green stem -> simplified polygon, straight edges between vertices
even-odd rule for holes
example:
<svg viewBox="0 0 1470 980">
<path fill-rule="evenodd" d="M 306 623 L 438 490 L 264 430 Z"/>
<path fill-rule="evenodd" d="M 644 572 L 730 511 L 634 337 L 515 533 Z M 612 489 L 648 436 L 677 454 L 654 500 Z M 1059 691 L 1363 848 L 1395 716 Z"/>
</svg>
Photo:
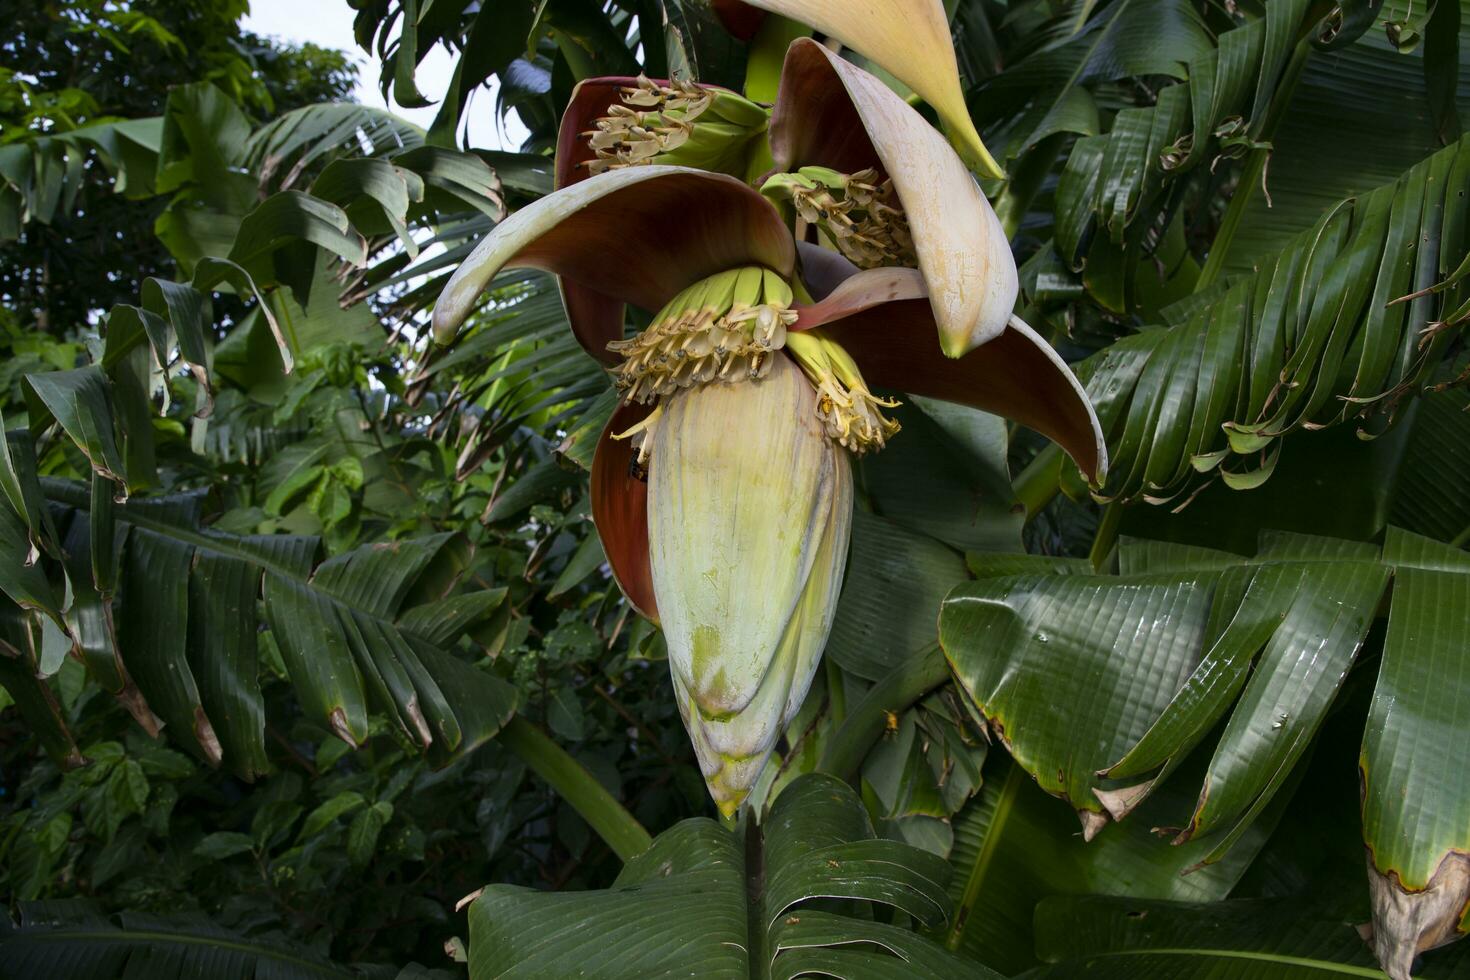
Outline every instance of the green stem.
<svg viewBox="0 0 1470 980">
<path fill-rule="evenodd" d="M 1450 542 L 1451 547 L 1459 548 L 1463 548 L 1470 544 L 1470 527 L 1467 527 Z"/>
<path fill-rule="evenodd" d="M 1063 452 L 1056 443 L 1048 443 L 1013 481 L 1013 489 L 1017 499 L 1026 507 L 1025 520 L 1028 522 L 1044 509 L 1060 490 L 1060 480 L 1065 460 Z"/>
<path fill-rule="evenodd" d="M 1271 151 L 1266 145 L 1251 150 L 1235 192 L 1231 199 L 1195 287 L 1195 292 L 1200 292 L 1212 285 L 1222 273 L 1230 245 L 1262 180 Z M 1268 143 L 1284 116 L 1311 50 L 1310 40 L 1303 38 L 1297 45 L 1269 107 L 1261 131 L 1254 137 L 1258 141 Z"/>
<path fill-rule="evenodd" d="M 644 828 L 590 772 L 534 725 L 517 715 L 501 729 L 497 737 L 500 743 L 519 757 L 577 811 L 621 860 L 626 861 L 647 849 L 653 840 Z"/>
<path fill-rule="evenodd" d="M 842 673 L 840 669 L 832 658 L 826 657 L 824 663 L 831 717 L 833 721 L 840 725 L 846 717 L 846 693 Z"/>
<path fill-rule="evenodd" d="M 1106 505 L 1103 510 L 1101 520 L 1097 530 L 1089 556 L 1090 561 L 1095 571 L 1100 571 L 1108 558 L 1118 537 L 1123 511 L 1123 504 L 1115 502 Z"/>
<path fill-rule="evenodd" d="M 801 23 L 779 15 L 767 14 L 749 48 L 744 89 L 746 98 L 756 102 L 772 103 L 776 101 L 780 77 L 787 49 L 795 39 L 812 35 L 811 29 Z"/>
<path fill-rule="evenodd" d="M 855 705 L 824 750 L 818 769 L 850 782 L 856 778 L 863 760 L 885 730 L 887 714 L 902 712 L 949 678 L 948 663 L 936 645 L 899 665 L 878 681 L 867 695 Z"/>
</svg>

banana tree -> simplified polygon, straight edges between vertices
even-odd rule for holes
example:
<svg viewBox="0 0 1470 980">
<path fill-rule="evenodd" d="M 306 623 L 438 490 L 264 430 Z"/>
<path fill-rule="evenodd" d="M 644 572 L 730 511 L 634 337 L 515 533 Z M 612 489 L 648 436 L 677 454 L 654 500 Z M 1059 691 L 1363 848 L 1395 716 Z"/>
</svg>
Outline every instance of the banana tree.
<svg viewBox="0 0 1470 980">
<path fill-rule="evenodd" d="M 926 221 L 915 134 L 882 121 L 862 70 L 809 40 L 792 44 L 765 134 L 754 114 L 731 126 L 738 95 L 672 82 L 587 78 L 576 88 L 558 143 L 558 185 L 592 195 L 593 171 L 699 162 L 752 181 L 810 236 L 798 246 L 799 283 L 821 309 L 880 279 L 842 266 L 916 266 L 939 320 L 950 296 L 1007 296 L 1004 282 L 980 291 L 954 289 L 936 230 L 995 236 L 1022 227 L 1044 171 L 1064 163 L 1055 201 L 1055 236 L 1021 272 L 1021 303 L 1051 323 L 1075 316 L 1079 294 L 1115 316 L 1154 317 L 1165 326 L 1126 337 L 1080 369 L 1113 448 L 1111 469 L 1093 494 L 1108 507 L 1092 558 L 1107 562 L 1125 504 L 1178 506 L 1208 499 L 1211 480 L 1237 492 L 1263 486 L 1302 433 L 1357 420 L 1365 437 L 1385 432 L 1418 393 L 1457 379 L 1443 367 L 1463 314 L 1463 151 L 1458 143 L 1412 167 L 1394 182 L 1331 209 L 1247 277 L 1225 277 L 1227 255 L 1303 74 L 1314 70 L 1313 49 L 1343 49 L 1361 38 L 1372 19 L 1279 2 L 1221 24 L 1179 5 L 1167 41 L 1124 49 L 1131 18 L 1150 15 L 1121 3 L 1086 13 L 981 86 L 999 99 L 984 109 L 1016 171 L 1001 197 L 1001 217 Z M 1227 727 L 1204 776 L 1210 807 L 1179 827 L 1178 842 L 1201 838 L 1192 862 L 1206 868 L 1226 858 L 1293 775 L 1401 565 L 1389 557 L 1357 568 L 1302 565 L 1285 543 L 1228 573 L 1229 558 L 1195 557 L 1224 576 L 1195 586 L 1194 600 L 1163 580 L 1157 609 L 1128 584 L 1132 615 L 1082 603 L 1096 588 L 1072 562 L 1030 566 L 973 555 L 970 570 L 985 582 L 953 593 L 939 631 L 955 678 L 990 731 L 1048 789 L 1074 802 L 1089 840 L 1145 801 L 1221 720 L 1260 648 L 1280 680 L 1257 667 L 1251 717 L 1277 718 L 1279 749 L 1229 742 L 1259 727 L 1245 717 Z M 478 289 L 505 260 L 525 261 L 562 275 L 571 323 L 594 357 L 605 343 L 636 361 L 613 369 L 635 402 L 683 390 L 685 378 L 645 380 L 651 364 L 690 349 L 679 330 L 658 330 L 668 314 L 699 322 L 689 296 L 655 317 L 649 334 L 623 342 L 621 302 L 658 306 L 556 255 L 560 243 L 519 255 L 503 246 L 472 287 Z M 1375 866 L 1377 954 L 1398 976 L 1419 951 L 1453 937 L 1459 924 L 1455 871 L 1435 863 L 1461 846 L 1424 835 L 1424 873 Z M 921 51 L 927 8 L 914 31 L 872 32 L 886 12 L 860 22 L 822 4 L 716 4 L 725 26 L 751 43 L 752 76 L 787 15 L 887 68 L 949 121 L 942 86 L 903 72 L 919 63 L 943 75 L 946 56 L 895 66 L 885 40 Z M 613 572 L 636 607 L 668 624 L 669 584 L 658 595 L 660 547 L 622 546 L 608 526 L 658 512 L 656 471 L 647 492 L 599 521 Z M 1067 638 L 1091 618 L 1108 633 L 1094 644 L 1139 724 L 1174 733 L 1167 750 L 1121 723 L 1089 672 L 1071 678 L 1078 699 L 1063 710 L 1043 679 L 1074 661 L 1050 633 Z M 605 437 L 628 434 L 633 444 L 594 465 L 594 479 L 617 486 L 667 454 L 692 464 L 701 457 L 665 434 L 663 415 L 621 408 Z M 1341 670 L 1314 656 L 1321 680 L 1298 676 L 1284 665 L 1310 654 L 1293 637 L 1312 632 L 1313 602 L 1258 615 L 1257 601 L 1297 594 L 1320 572 L 1327 606 L 1359 609 L 1336 645 Z M 1203 269 L 1183 244 L 1184 214 L 1230 160 L 1245 160 L 1240 188 Z M 1015 604 L 1018 573 L 1046 571 L 1061 592 L 1016 621 L 983 626 L 960 615 L 970 595 L 1003 595 Z M 1112 79 L 1151 72 L 1164 76 L 1159 105 L 1099 113 L 1095 89 Z M 1039 514 L 1059 487 L 1084 495 L 1086 488 L 1043 450 L 1017 492 L 1030 514 Z M 1098 727 L 1119 739 L 1116 756 L 1092 765 L 1076 753 L 1082 719 L 1095 709 Z M 766 334 L 799 349 L 805 306 L 778 293 Z M 1258 786 L 1225 779 L 1226 758 L 1266 775 Z M 869 364 L 854 356 L 867 385 L 883 372 L 877 337 Z M 1005 652 L 1023 636 L 1056 666 Z M 928 199 L 940 208 L 964 207 L 957 183 Z M 1231 644 L 1227 687 L 1218 686 L 1216 643 Z M 1447 827 L 1462 823 L 1452 800 L 1430 806 Z M 1013 721 L 1005 703 L 1022 692 L 1036 702 Z M 1049 738 L 1058 758 L 1028 757 L 1028 746 Z M 940 683 L 932 669 L 917 673 L 915 697 Z M 693 386 L 723 365 L 689 364 Z M 1140 269 L 1149 257 L 1161 268 L 1162 291 Z M 924 395 L 909 379 L 885 377 L 879 383 Z M 1454 709 L 1423 705 L 1415 717 L 1449 717 Z M 944 352 L 963 353 L 968 342 L 949 331 Z M 985 318 L 958 313 L 983 342 Z M 770 253 L 762 260 L 784 274 L 792 259 Z M 897 444 L 879 420 L 860 430 Z M 465 302 L 455 284 L 445 296 L 452 312 Z M 1044 704 L 1056 733 L 1035 726 Z M 733 107 L 712 117 L 694 102 Z M 1420 763 L 1386 764 L 1412 773 Z"/>
<path fill-rule="evenodd" d="M 561 189 L 522 210 L 494 230 L 449 280 L 435 311 L 435 336 L 450 342 L 487 284 L 506 266 L 541 268 L 561 276 L 572 331 L 592 355 L 608 361 L 625 400 L 604 432 L 593 468 L 593 512 L 614 574 L 637 608 L 664 627 L 677 698 L 712 796 L 728 817 L 743 803 L 811 686 L 841 588 L 852 505 L 849 468 L 838 447 L 860 454 L 881 448 L 899 427 L 880 413 L 896 404 L 872 394 L 865 377 L 911 393 L 935 396 L 1012 416 L 1064 444 L 1090 475 L 1107 466 L 1091 410 L 1065 364 L 1022 322 L 1010 316 L 1016 278 L 994 215 L 957 155 L 917 114 L 866 72 L 840 62 L 809 39 L 791 45 L 771 126 L 771 149 L 779 167 L 807 160 L 884 169 L 890 204 L 863 203 L 860 223 L 843 206 L 860 201 L 857 178 L 826 167 L 834 186 L 819 199 L 772 176 L 762 189 L 779 200 L 800 198 L 793 218 L 736 179 L 662 161 L 706 153 L 723 138 L 737 154 L 752 138 L 749 128 L 707 127 L 725 95 L 655 84 L 597 85 L 564 120 L 557 169 Z M 791 221 L 821 211 L 811 224 L 836 236 L 839 217 L 847 234 L 871 242 L 893 241 L 816 301 L 801 273 Z M 651 325 L 629 340 L 622 337 L 623 303 L 655 312 Z M 642 243 L 619 264 L 606 260 L 617 239 Z M 613 95 L 619 100 L 583 134 L 586 117 Z M 853 146 L 848 121 L 861 121 L 870 142 Z M 846 106 L 846 117 L 822 118 L 824 105 Z M 572 153 L 579 135 L 596 155 Z M 918 269 L 881 264 L 908 256 Z M 826 144 L 812 130 L 834 124 Z M 812 266 L 841 260 L 812 254 Z"/>
<path fill-rule="evenodd" d="M 468 908 L 470 974 L 958 976 L 1458 976 L 1466 958 L 1464 684 L 1470 437 L 1464 397 L 1467 242 L 1463 4 L 1250 2 L 868 3 L 649 0 L 484 4 L 387 0 L 357 14 L 401 103 L 419 102 L 414 67 L 437 41 L 462 54 L 427 145 L 338 160 L 330 134 L 373 130 L 349 109 L 290 118 L 227 148 L 224 172 L 187 160 L 187 94 L 157 136 L 132 128 L 88 143 L 113 163 L 157 151 L 180 194 L 160 228 L 192 267 L 110 318 L 98 366 L 29 380 L 26 437 L 6 441 L 7 641 L 0 679 L 60 759 L 79 755 L 45 673 L 63 636 L 139 717 L 199 752 L 251 764 L 259 702 L 241 635 L 206 628 L 254 598 L 314 724 L 358 743 L 375 716 L 438 762 L 493 739 L 524 752 L 625 865 L 619 877 L 560 892 L 490 883 Z M 440 295 L 432 327 L 451 346 L 413 351 L 404 403 L 424 406 L 421 453 L 443 452 L 454 483 L 495 480 L 460 532 L 514 527 L 564 616 L 490 666 L 465 659 L 521 611 L 485 589 L 455 534 L 351 547 L 222 531 L 155 489 L 173 484 L 146 400 L 157 360 L 195 412 L 208 409 L 211 378 L 246 378 L 273 316 L 290 354 L 344 326 L 324 309 L 379 290 L 378 309 L 414 318 Z M 627 663 L 664 659 L 700 772 L 669 751 L 654 796 L 686 774 L 728 819 L 686 821 L 653 838 L 631 816 L 640 792 L 588 772 L 523 716 L 541 696 L 552 733 L 574 741 L 575 695 L 526 683 L 568 623 L 616 623 L 582 688 L 615 705 Z M 300 451 L 271 474 L 278 531 L 301 500 L 330 514 L 358 476 L 339 454 Z M 472 92 L 491 75 L 531 133 L 526 154 L 449 155 Z M 245 343 L 210 349 L 196 309 L 219 284 L 266 299 Z M 7 170 L 6 208 L 48 206 L 72 141 Z M 134 599 L 182 624 L 189 641 L 155 655 Z M 546 496 L 566 496 L 597 534 L 564 535 Z M 65 446 L 91 484 L 34 478 Z M 623 711 L 628 743 L 668 747 L 651 720 Z M 221 248 L 192 221 L 203 211 L 233 231 Z M 171 573 L 156 596 L 128 584 L 154 567 Z M 242 174 L 283 194 L 256 205 Z M 368 246 L 381 261 L 333 281 Z M 399 459 L 396 441 L 362 458 Z"/>
</svg>

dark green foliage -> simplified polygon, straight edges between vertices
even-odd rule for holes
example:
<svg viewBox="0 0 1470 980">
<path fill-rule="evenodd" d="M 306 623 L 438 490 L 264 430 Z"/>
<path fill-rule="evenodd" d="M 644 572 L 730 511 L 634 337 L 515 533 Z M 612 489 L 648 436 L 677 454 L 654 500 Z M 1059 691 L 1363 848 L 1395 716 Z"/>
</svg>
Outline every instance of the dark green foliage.
<svg viewBox="0 0 1470 980">
<path fill-rule="evenodd" d="M 597 977 L 697 975 L 733 979 L 755 974 L 789 977 L 857 968 L 872 976 L 903 976 L 935 980 L 960 973 L 984 979 L 996 975 L 884 920 L 896 913 L 933 928 L 945 924 L 951 908 L 943 884 L 948 868 L 941 858 L 905 844 L 877 838 L 855 792 L 831 776 L 811 773 L 789 784 L 760 827 L 751 825 L 732 832 L 707 819 L 686 820 L 674 826 L 625 867 L 609 890 L 552 895 L 499 885 L 488 888 L 470 908 L 471 976 L 561 976 L 574 973 Z M 858 951 L 870 943 L 894 957 Z M 622 952 L 614 959 L 600 955 L 609 946 Z"/>
<path fill-rule="evenodd" d="M 1134 977 L 1367 975 L 1382 961 L 1407 976 L 1415 934 L 1371 902 L 1401 881 L 1419 890 L 1464 849 L 1470 437 L 1464 382 L 1470 22 L 1462 3 L 1122 0 L 947 2 L 971 113 L 1014 179 L 990 192 L 1023 268 L 1019 313 L 1078 366 L 1103 416 L 1113 467 L 1094 496 L 1054 449 L 994 418 L 901 394 L 903 433 L 855 467 L 859 514 L 827 660 L 771 767 L 762 825 L 718 826 L 670 692 L 661 635 L 622 600 L 590 518 L 586 470 L 618 396 L 569 331 L 554 281 L 522 269 L 497 279 L 451 350 L 425 344 L 427 315 L 448 273 L 504 215 L 553 190 L 550 151 L 572 86 L 589 75 L 650 73 L 740 88 L 750 47 L 723 32 L 708 0 L 354 0 L 356 40 L 401 105 L 443 100 L 430 129 L 348 102 L 356 71 L 344 53 L 265 42 L 239 29 L 242 1 L 17 4 L 0 49 L 0 819 L 0 976 L 624 977 L 661 975 Z M 515 112 L 531 133 L 522 153 L 460 146 L 466 116 Z M 448 93 L 429 92 L 415 69 L 437 44 L 459 59 Z M 1460 976 L 1463 944 L 1423 955 L 1413 976 Z M 1378 914 L 1380 961 L 1353 928 Z"/>
</svg>

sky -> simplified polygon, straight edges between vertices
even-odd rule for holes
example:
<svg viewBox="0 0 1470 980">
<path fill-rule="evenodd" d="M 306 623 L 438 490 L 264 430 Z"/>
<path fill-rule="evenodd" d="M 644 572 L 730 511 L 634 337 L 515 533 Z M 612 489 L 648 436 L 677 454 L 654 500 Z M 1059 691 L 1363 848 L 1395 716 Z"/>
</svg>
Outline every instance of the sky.
<svg viewBox="0 0 1470 980">
<path fill-rule="evenodd" d="M 356 45 L 353 33 L 354 11 L 345 0 L 250 0 L 251 12 L 243 19 L 243 26 L 254 33 L 344 50 L 360 68 L 356 97 L 360 103 L 389 109 L 427 129 L 438 112 L 438 104 L 412 110 L 384 100 L 378 86 L 379 63 Z M 477 90 L 466 113 L 470 147 L 485 149 L 516 149 L 527 134 L 513 114 L 502 131 L 495 113 L 494 86 Z M 422 95 L 437 102 L 448 88 L 457 57 L 438 45 L 427 53 L 416 71 L 416 83 Z"/>
</svg>

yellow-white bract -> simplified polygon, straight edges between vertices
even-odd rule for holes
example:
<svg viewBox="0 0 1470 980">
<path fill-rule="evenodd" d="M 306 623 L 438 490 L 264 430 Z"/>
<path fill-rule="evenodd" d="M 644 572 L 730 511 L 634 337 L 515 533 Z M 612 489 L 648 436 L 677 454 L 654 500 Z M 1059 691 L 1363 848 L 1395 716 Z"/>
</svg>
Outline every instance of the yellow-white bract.
<svg viewBox="0 0 1470 980">
<path fill-rule="evenodd" d="M 537 267 L 562 277 L 570 327 L 585 349 L 608 367 L 625 398 L 599 440 L 592 467 L 591 508 L 611 570 L 629 599 L 665 631 L 674 693 L 711 795 L 727 816 L 745 804 L 777 744 L 806 698 L 832 624 L 847 557 L 853 495 L 850 453 L 878 451 L 899 429 L 881 410 L 894 406 L 875 386 L 958 402 L 1016 419 L 1061 442 L 1091 477 L 1106 467 L 1100 428 L 1082 389 L 1051 347 L 1012 316 L 1017 273 L 999 224 L 972 176 L 947 141 L 878 79 L 803 38 L 789 50 L 769 133 L 776 167 L 815 175 L 840 194 L 861 193 L 865 235 L 887 230 L 894 246 L 853 253 L 873 263 L 914 262 L 918 269 L 881 265 L 861 271 L 842 258 L 841 281 L 815 302 L 805 291 L 803 271 L 777 173 L 768 196 L 733 177 L 665 163 L 609 136 L 603 158 L 573 139 L 622 131 L 590 123 L 612 103 L 677 100 L 682 118 L 657 120 L 672 152 L 702 94 L 688 85 L 675 92 L 613 79 L 589 81 L 559 143 L 559 172 L 574 180 L 502 221 L 449 279 L 434 313 L 435 338 L 450 341 L 500 268 Z M 879 50 L 917 62 L 954 62 L 946 33 L 925 40 L 931 3 L 854 2 L 762 5 L 807 20 L 879 61 Z M 924 30 L 897 41 L 867 34 L 876 16 L 893 31 L 912 21 Z M 653 314 L 643 331 L 625 336 L 624 303 Z M 800 201 L 812 217 L 837 220 L 835 197 Z M 576 167 L 589 160 L 613 160 L 590 177 Z M 852 19 L 851 31 L 811 13 Z M 922 93 L 940 108 L 943 85 Z M 730 138 L 742 143 L 755 137 L 743 129 Z"/>
<path fill-rule="evenodd" d="M 785 728 L 806 697 L 830 628 L 843 576 L 851 518 L 851 475 L 846 453 L 826 436 L 816 416 L 816 393 L 798 368 L 786 357 L 776 357 L 765 379 L 735 384 L 712 384 L 683 390 L 668 398 L 650 440 L 648 515 L 652 574 L 678 702 L 711 794 L 723 813 L 732 814 L 744 800 Z"/>
<path fill-rule="evenodd" d="M 847 101 L 872 146 L 874 161 L 890 177 L 911 236 L 918 266 L 927 282 L 943 353 L 957 358 L 1005 331 L 1020 289 L 1016 267 L 1001 224 L 973 177 L 943 137 L 913 109 L 874 76 L 806 38 L 792 44 L 784 66 L 782 95 L 771 120 L 771 144 L 777 168 L 788 169 L 810 164 L 830 164 L 828 153 L 851 154 L 852 139 L 847 132 L 831 132 L 833 120 L 822 120 L 836 102 Z"/>
<path fill-rule="evenodd" d="M 986 149 L 966 107 L 948 21 L 941 0 L 745 0 L 749 5 L 801 22 L 844 44 L 883 68 L 933 106 L 966 161 L 984 177 L 1003 177 L 1005 172 Z"/>
</svg>

